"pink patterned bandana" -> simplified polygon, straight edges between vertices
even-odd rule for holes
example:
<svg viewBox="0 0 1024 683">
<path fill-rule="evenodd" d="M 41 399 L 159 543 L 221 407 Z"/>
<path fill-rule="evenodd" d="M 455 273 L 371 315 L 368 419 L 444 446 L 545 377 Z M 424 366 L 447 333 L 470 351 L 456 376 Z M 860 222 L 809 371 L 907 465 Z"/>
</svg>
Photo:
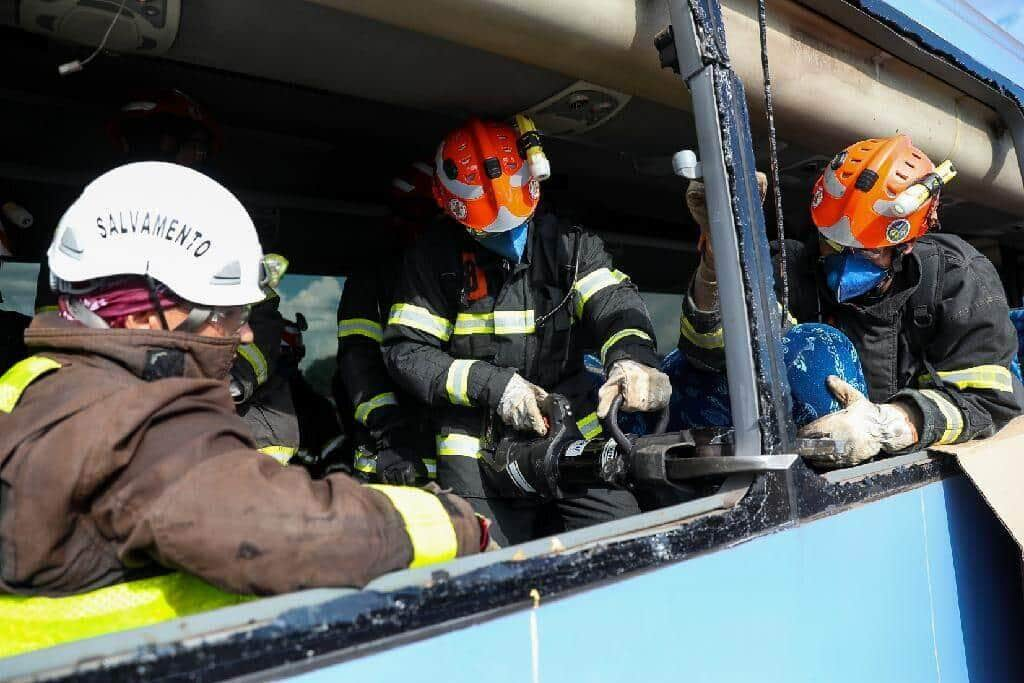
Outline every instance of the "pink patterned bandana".
<svg viewBox="0 0 1024 683">
<path fill-rule="evenodd" d="M 154 310 L 149 291 L 147 286 L 133 283 L 123 283 L 109 289 L 78 297 L 82 304 L 105 320 L 111 328 L 123 328 L 126 316 Z M 62 294 L 58 301 L 61 317 L 71 321 L 76 320 L 68 305 L 68 297 Z M 157 298 L 162 309 L 166 309 L 179 305 L 179 302 L 169 297 L 166 291 L 157 290 Z"/>
</svg>

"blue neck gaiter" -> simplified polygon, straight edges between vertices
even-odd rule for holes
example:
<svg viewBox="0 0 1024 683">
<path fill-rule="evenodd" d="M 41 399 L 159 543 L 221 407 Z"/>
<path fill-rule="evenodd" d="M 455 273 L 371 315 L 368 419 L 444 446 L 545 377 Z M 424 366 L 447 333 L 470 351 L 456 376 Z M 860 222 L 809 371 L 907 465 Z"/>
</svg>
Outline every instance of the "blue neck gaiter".
<svg viewBox="0 0 1024 683">
<path fill-rule="evenodd" d="M 486 233 L 474 233 L 474 237 L 483 246 L 489 250 L 517 264 L 521 261 L 527 241 L 529 222 L 528 221 L 510 230 L 496 234 Z"/>
<path fill-rule="evenodd" d="M 827 256 L 822 259 L 822 266 L 825 274 L 826 284 L 838 302 L 845 302 L 856 298 L 876 288 L 887 276 L 889 271 L 872 263 L 865 257 L 855 252 L 844 252 Z"/>
</svg>

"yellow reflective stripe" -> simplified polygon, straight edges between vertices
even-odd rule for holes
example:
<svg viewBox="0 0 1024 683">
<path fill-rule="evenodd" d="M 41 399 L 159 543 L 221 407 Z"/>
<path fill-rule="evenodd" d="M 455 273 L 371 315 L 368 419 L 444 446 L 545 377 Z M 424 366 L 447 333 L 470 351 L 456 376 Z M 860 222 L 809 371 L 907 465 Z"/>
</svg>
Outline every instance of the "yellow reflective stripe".
<svg viewBox="0 0 1024 683">
<path fill-rule="evenodd" d="M 653 341 L 650 335 L 642 330 L 633 328 L 627 328 L 612 335 L 603 345 L 600 351 L 601 363 L 604 365 L 607 352 L 617 343 L 623 339 L 632 336 L 638 337 L 649 341 Z"/>
<path fill-rule="evenodd" d="M 517 334 L 533 334 L 535 330 L 535 311 L 531 309 L 519 311 L 496 311 L 489 313 L 458 313 L 453 331 L 456 336 L 479 334 L 500 334 L 504 335 Z"/>
<path fill-rule="evenodd" d="M 584 439 L 594 439 L 602 433 L 602 427 L 596 412 L 592 412 L 584 417 L 577 421 L 577 426 Z"/>
<path fill-rule="evenodd" d="M 57 312 L 60 310 L 58 305 L 42 305 L 35 308 L 35 313 L 39 314 L 51 312 Z"/>
<path fill-rule="evenodd" d="M 582 318 L 584 307 L 591 298 L 600 291 L 608 287 L 616 285 L 628 279 L 627 275 L 617 270 L 611 270 L 607 268 L 600 268 L 574 282 L 573 287 L 577 294 L 575 309 L 577 319 Z"/>
<path fill-rule="evenodd" d="M 182 573 L 173 573 L 114 585 L 73 596 L 59 598 L 0 595 L 0 657 L 7 657 L 64 643 L 140 627 L 247 601 L 255 598 L 226 593 L 193 576 Z"/>
<path fill-rule="evenodd" d="M 362 424 L 366 425 L 367 420 L 372 411 L 378 408 L 391 405 L 399 405 L 396 396 L 393 392 L 386 392 L 377 395 L 366 401 L 361 403 L 356 407 L 355 414 L 355 419 Z"/>
<path fill-rule="evenodd" d="M 286 466 L 291 457 L 294 456 L 298 449 L 297 448 L 277 445 L 269 445 L 257 449 L 261 453 L 270 456 L 283 466 Z"/>
<path fill-rule="evenodd" d="M 448 341 L 452 333 L 453 326 L 449 320 L 433 314 L 425 308 L 410 304 L 396 303 L 391 307 L 388 324 L 402 325 L 425 332 L 443 341 Z"/>
<path fill-rule="evenodd" d="M 338 321 L 338 338 L 343 338 L 356 335 L 366 337 L 378 343 L 382 342 L 383 336 L 383 329 L 380 323 L 373 320 L 362 318 L 352 318 Z"/>
<path fill-rule="evenodd" d="M 260 349 L 254 344 L 242 344 L 238 348 L 238 355 L 248 362 L 253 369 L 256 377 L 257 384 L 262 384 L 266 382 L 268 378 L 268 366 L 266 358 Z"/>
<path fill-rule="evenodd" d="M 432 458 L 423 458 L 422 461 L 426 469 L 429 480 L 436 480 L 437 476 L 437 463 L 436 459 Z"/>
<path fill-rule="evenodd" d="M 468 393 L 468 382 L 471 366 L 477 361 L 457 359 L 453 361 L 448 370 L 446 381 L 446 390 L 450 402 L 455 405 L 470 406 L 471 402 Z"/>
<path fill-rule="evenodd" d="M 961 434 L 964 426 L 963 417 L 959 409 L 940 393 L 934 390 L 926 389 L 919 392 L 934 403 L 942 414 L 945 421 L 944 431 L 937 443 L 940 445 L 955 443 Z"/>
<path fill-rule="evenodd" d="M 371 453 L 360 446 L 356 451 L 354 461 L 354 468 L 359 471 L 368 474 L 375 474 L 377 471 L 377 459 L 376 454 Z"/>
<path fill-rule="evenodd" d="M 961 370 L 949 371 L 941 371 L 937 373 L 943 382 L 951 384 L 960 389 L 985 389 L 1013 393 L 1012 377 L 1010 370 L 1002 366 L 996 365 L 982 365 Z M 923 374 L 918 377 L 918 386 L 928 386 L 933 384 L 932 379 L 929 374 Z"/>
<path fill-rule="evenodd" d="M 477 459 L 481 458 L 480 448 L 481 444 L 480 439 L 472 436 L 459 434 L 448 434 L 436 436 L 436 447 L 438 456 L 459 456 Z"/>
<path fill-rule="evenodd" d="M 701 333 L 696 331 L 687 317 L 684 314 L 680 319 L 680 331 L 683 337 L 699 348 L 708 349 L 715 349 L 724 347 L 723 329 L 721 324 L 712 331 L 707 333 Z"/>
<path fill-rule="evenodd" d="M 11 413 L 17 404 L 26 388 L 40 376 L 50 371 L 60 368 L 61 364 L 52 359 L 36 355 L 22 360 L 11 367 L 0 377 L 0 412 Z"/>
<path fill-rule="evenodd" d="M 379 485 L 367 485 L 388 497 L 391 502 L 402 517 L 413 548 L 413 560 L 408 567 L 413 568 L 447 561 L 456 557 L 458 549 L 458 541 L 452 521 L 440 500 L 437 496 L 417 488 L 410 487 Z"/>
</svg>

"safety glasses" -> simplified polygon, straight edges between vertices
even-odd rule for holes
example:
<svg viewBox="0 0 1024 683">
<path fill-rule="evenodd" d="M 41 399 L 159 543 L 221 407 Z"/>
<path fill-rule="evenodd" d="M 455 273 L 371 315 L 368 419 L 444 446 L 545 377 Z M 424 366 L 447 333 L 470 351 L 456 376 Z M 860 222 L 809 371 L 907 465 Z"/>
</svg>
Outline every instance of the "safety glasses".
<svg viewBox="0 0 1024 683">
<path fill-rule="evenodd" d="M 235 335 L 248 321 L 252 307 L 249 305 L 237 306 L 214 307 L 210 316 L 207 322 L 218 327 L 228 335 Z"/>
</svg>

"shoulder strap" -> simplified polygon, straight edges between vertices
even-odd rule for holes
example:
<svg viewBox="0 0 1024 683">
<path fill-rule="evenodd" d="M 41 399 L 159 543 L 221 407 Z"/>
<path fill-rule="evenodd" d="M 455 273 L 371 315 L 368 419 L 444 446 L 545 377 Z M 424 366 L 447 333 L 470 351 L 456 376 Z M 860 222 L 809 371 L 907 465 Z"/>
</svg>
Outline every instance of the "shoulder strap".
<svg viewBox="0 0 1024 683">
<path fill-rule="evenodd" d="M 44 374 L 61 367 L 61 364 L 54 360 L 36 354 L 17 363 L 5 372 L 0 379 L 0 412 L 11 413 L 17 404 L 26 388 L 34 381 Z"/>
<path fill-rule="evenodd" d="M 934 374 L 930 362 L 925 353 L 927 342 L 935 333 L 938 322 L 938 312 L 943 289 L 945 270 L 944 266 L 945 258 L 944 250 L 940 244 L 934 243 L 934 252 L 926 257 L 919 260 L 921 267 L 921 279 L 917 289 L 910 297 L 908 308 L 911 315 L 910 324 L 905 327 L 911 346 L 919 355 L 929 372 Z"/>
</svg>

